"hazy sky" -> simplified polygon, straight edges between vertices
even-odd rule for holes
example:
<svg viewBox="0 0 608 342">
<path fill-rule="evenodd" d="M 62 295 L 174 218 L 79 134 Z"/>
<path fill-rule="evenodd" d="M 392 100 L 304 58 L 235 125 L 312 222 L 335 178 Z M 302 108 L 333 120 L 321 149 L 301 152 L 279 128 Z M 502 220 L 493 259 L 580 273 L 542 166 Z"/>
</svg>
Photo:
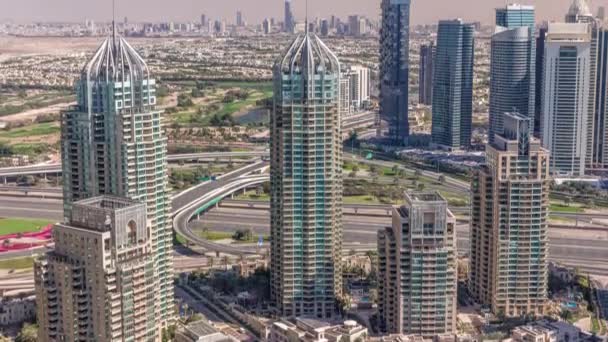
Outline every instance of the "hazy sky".
<svg viewBox="0 0 608 342">
<path fill-rule="evenodd" d="M 246 21 L 258 24 L 264 17 L 275 17 L 282 20 L 283 0 L 117 0 L 117 17 L 121 18 L 126 16 L 133 21 L 196 21 L 202 12 L 213 18 L 224 18 L 230 22 L 235 21 L 235 11 L 241 8 Z M 97 21 L 103 21 L 111 18 L 111 0 L 0 0 L 0 20 L 11 19 L 18 22 L 31 21 L 81 21 L 85 18 L 91 18 Z M 493 19 L 493 8 L 516 0 L 412 0 L 412 22 L 416 24 L 423 23 L 433 23 L 440 19 L 460 17 L 466 20 L 491 23 Z M 326 17 L 333 13 L 340 16 L 351 14 L 364 14 L 370 17 L 378 17 L 380 0 L 309 0 L 309 13 L 311 17 Z M 521 3 L 537 5 L 537 21 L 546 20 L 562 20 L 572 0 L 521 0 Z M 303 18 L 305 11 L 305 0 L 294 0 L 296 18 Z M 594 11 L 598 5 L 608 6 L 608 0 L 590 0 Z"/>
</svg>

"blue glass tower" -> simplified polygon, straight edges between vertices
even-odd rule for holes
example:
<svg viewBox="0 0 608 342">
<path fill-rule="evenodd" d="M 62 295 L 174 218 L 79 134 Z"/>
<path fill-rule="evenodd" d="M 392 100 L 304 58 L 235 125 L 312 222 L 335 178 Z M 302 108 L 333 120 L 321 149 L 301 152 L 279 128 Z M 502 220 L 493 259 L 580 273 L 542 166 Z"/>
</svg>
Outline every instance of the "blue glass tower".
<svg viewBox="0 0 608 342">
<path fill-rule="evenodd" d="M 446 21 L 440 21 L 438 29 L 436 60 L 433 85 L 432 128 L 432 140 L 434 144 L 450 149 L 469 148 L 471 140 L 472 112 L 472 96 L 474 53 L 474 27 L 470 24 L 464 24 L 461 19 Z"/>
<path fill-rule="evenodd" d="M 502 132 L 503 124 L 503 113 L 516 111 L 527 117 L 535 117 L 536 51 L 534 21 L 534 6 L 512 4 L 496 10 L 496 31 L 492 37 L 491 48 L 491 63 L 490 104 L 489 117 L 490 115 L 489 141 L 493 143 L 496 133 Z"/>
<path fill-rule="evenodd" d="M 388 125 L 388 137 L 393 144 L 400 145 L 406 143 L 409 133 L 408 111 L 409 81 L 409 46 L 410 0 L 382 0 L 381 6 L 382 10 L 382 23 L 380 43 L 380 121 L 385 121 Z"/>
</svg>

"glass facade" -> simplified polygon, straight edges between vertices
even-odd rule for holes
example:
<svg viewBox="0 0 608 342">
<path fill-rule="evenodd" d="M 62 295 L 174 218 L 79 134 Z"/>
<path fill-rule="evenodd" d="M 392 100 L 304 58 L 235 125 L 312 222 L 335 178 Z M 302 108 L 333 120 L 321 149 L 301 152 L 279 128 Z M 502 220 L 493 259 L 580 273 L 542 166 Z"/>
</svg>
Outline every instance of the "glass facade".
<svg viewBox="0 0 608 342">
<path fill-rule="evenodd" d="M 452 149 L 468 148 L 471 143 L 473 76 L 474 54 L 474 27 L 470 24 L 465 24 L 460 20 L 440 21 L 438 31 L 436 60 L 433 85 L 432 128 L 432 143 Z"/>
<path fill-rule="evenodd" d="M 381 6 L 382 10 L 382 23 L 380 41 L 380 120 L 388 123 L 388 139 L 393 143 L 399 145 L 405 144 L 409 135 L 408 109 L 409 97 L 409 40 L 410 18 L 410 0 L 382 0 Z"/>
<path fill-rule="evenodd" d="M 490 118 L 489 135 L 489 141 L 493 142 L 495 135 L 502 132 L 502 118 L 504 113 L 515 111 L 529 117 L 534 117 L 535 109 L 536 55 L 534 20 L 534 7 L 521 5 L 508 5 L 507 7 L 496 9 L 496 31 L 492 37 L 491 46 L 491 56 L 490 105 L 489 114 Z"/>
</svg>

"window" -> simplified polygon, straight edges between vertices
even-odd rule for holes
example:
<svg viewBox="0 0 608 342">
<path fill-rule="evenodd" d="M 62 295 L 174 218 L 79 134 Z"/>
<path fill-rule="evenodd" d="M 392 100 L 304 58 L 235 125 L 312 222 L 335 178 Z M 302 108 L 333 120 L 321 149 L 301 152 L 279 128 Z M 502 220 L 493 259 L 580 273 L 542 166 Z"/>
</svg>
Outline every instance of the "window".
<svg viewBox="0 0 608 342">
<path fill-rule="evenodd" d="M 128 224 L 128 238 L 129 244 L 133 245 L 136 244 L 136 240 L 137 230 L 136 224 L 132 219 Z"/>
</svg>

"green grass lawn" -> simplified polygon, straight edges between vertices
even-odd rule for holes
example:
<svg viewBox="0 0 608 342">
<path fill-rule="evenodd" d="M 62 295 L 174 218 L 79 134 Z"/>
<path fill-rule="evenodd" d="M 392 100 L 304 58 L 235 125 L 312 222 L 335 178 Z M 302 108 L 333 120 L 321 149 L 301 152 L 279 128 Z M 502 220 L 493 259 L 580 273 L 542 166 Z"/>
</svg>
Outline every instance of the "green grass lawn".
<svg viewBox="0 0 608 342">
<path fill-rule="evenodd" d="M 257 195 L 255 191 L 250 191 L 246 193 L 236 196 L 235 199 L 240 200 L 262 201 L 268 201 L 270 200 L 270 196 L 269 194 L 265 194 Z"/>
<path fill-rule="evenodd" d="M 343 200 L 345 204 L 381 204 L 381 203 L 375 196 L 369 195 L 363 195 L 359 196 L 344 196 Z"/>
<path fill-rule="evenodd" d="M 0 131 L 0 138 L 8 139 L 25 137 L 38 136 L 57 134 L 61 131 L 58 123 L 42 123 L 13 129 L 6 131 Z"/>
<path fill-rule="evenodd" d="M 552 203 L 550 206 L 550 211 L 554 212 L 569 213 L 584 213 L 584 209 L 580 207 L 572 205 L 568 206 L 560 204 Z"/>
<path fill-rule="evenodd" d="M 52 149 L 51 145 L 44 143 L 18 143 L 20 144 L 15 144 L 11 146 L 13 153 L 18 154 L 33 156 L 43 154 L 48 152 Z"/>
<path fill-rule="evenodd" d="M 198 235 L 202 238 L 207 240 L 214 241 L 229 239 L 231 239 L 233 235 L 233 233 L 226 232 L 210 231 L 205 232 L 201 231 L 197 231 Z"/>
<path fill-rule="evenodd" d="M 19 270 L 24 269 L 33 268 L 34 261 L 34 257 L 24 257 L 26 258 L 10 259 L 4 260 L 0 260 L 0 269 L 5 270 Z"/>
<path fill-rule="evenodd" d="M 591 332 L 596 334 L 600 332 L 600 324 L 598 320 L 594 315 L 591 319 L 592 326 L 591 328 Z"/>
<path fill-rule="evenodd" d="M 37 231 L 46 226 L 55 222 L 44 220 L 40 220 L 20 218 L 0 218 L 0 235 L 31 232 Z"/>
</svg>

